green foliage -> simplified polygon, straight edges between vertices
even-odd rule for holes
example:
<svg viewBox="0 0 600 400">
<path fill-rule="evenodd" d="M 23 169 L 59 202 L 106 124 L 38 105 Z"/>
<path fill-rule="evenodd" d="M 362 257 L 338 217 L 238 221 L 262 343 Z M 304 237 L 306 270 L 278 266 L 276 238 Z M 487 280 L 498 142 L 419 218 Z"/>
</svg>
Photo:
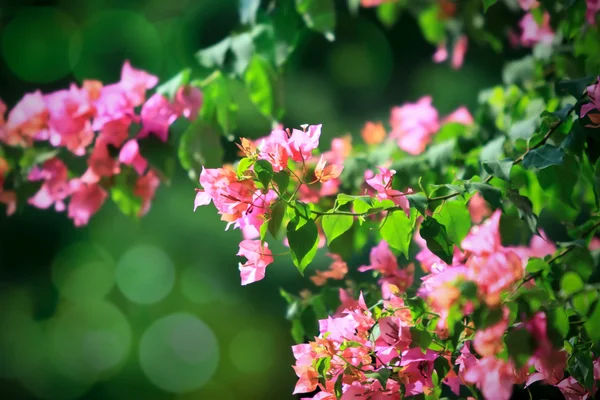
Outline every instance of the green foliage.
<svg viewBox="0 0 600 400">
<path fill-rule="evenodd" d="M 420 233 L 422 238 L 427 241 L 427 246 L 431 252 L 438 256 L 441 259 L 448 264 L 452 264 L 453 248 L 453 243 L 449 238 L 445 226 L 441 224 L 433 218 L 428 217 L 421 223 Z"/>
<path fill-rule="evenodd" d="M 328 40 L 332 41 L 335 39 L 334 32 L 336 20 L 334 1 L 332 0 L 295 0 L 298 13 L 301 14 L 307 26 L 311 29 L 323 34 Z"/>
<path fill-rule="evenodd" d="M 328 245 L 351 228 L 355 219 L 351 216 L 347 215 L 324 215 L 322 218 L 322 227 L 327 239 Z"/>
<path fill-rule="evenodd" d="M 316 254 L 318 246 L 318 230 L 315 222 L 311 219 L 305 219 L 299 216 L 297 218 L 289 222 L 287 228 L 287 236 L 289 243 L 291 253 L 294 264 L 302 275 L 306 268 L 314 258 Z M 303 223 L 300 221 L 306 221 Z"/>
<path fill-rule="evenodd" d="M 391 247 L 403 253 L 408 258 L 408 251 L 412 236 L 414 226 L 414 222 L 401 210 L 398 211 L 390 212 L 383 222 L 383 224 L 380 229 L 380 233 L 383 239 L 386 240 Z"/>
<path fill-rule="evenodd" d="M 440 206 L 436 210 L 436 214 L 434 218 L 445 227 L 448 237 L 452 243 L 461 243 L 468 233 L 471 225 L 471 217 L 467 207 L 463 201 L 450 201 Z"/>
</svg>

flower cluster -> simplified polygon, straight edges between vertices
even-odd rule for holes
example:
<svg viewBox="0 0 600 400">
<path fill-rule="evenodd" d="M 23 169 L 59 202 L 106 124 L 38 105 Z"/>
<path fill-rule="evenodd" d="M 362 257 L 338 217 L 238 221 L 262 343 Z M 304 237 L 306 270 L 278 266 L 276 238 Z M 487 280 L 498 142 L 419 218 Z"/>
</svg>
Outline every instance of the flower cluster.
<svg viewBox="0 0 600 400">
<path fill-rule="evenodd" d="M 158 173 L 152 169 L 140 149 L 139 141 L 151 134 L 166 142 L 168 138 L 169 127 L 180 115 L 193 120 L 197 116 L 202 102 L 202 95 L 199 89 L 189 86 L 180 86 L 172 101 L 157 92 L 146 100 L 146 92 L 157 85 L 158 78 L 125 62 L 122 69 L 120 82 L 104 85 L 98 81 L 84 81 L 81 87 L 73 84 L 67 89 L 45 94 L 39 91 L 27 94 L 10 110 L 5 121 L 6 106 L 0 100 L 0 140 L 4 145 L 27 151 L 38 151 L 44 144 L 52 146 L 48 149 L 49 158 L 22 171 L 16 171 L 17 167 L 8 163 L 6 159 L 0 157 L 0 201 L 9 204 L 8 214 L 15 212 L 17 197 L 15 191 L 4 188 L 8 172 L 23 173 L 28 181 L 41 183 L 38 192 L 27 200 L 30 205 L 44 209 L 54 206 L 57 212 L 66 210 L 76 226 L 86 225 L 91 216 L 98 211 L 108 196 L 107 190 L 112 187 L 117 176 L 126 172 L 122 166 L 131 167 L 138 176 L 130 179 L 129 189 L 140 202 L 138 214 L 143 215 L 148 211 L 151 201 L 160 182 Z M 76 157 L 86 157 L 87 169 L 81 174 L 70 170 L 59 153 L 60 149 Z"/>
</svg>

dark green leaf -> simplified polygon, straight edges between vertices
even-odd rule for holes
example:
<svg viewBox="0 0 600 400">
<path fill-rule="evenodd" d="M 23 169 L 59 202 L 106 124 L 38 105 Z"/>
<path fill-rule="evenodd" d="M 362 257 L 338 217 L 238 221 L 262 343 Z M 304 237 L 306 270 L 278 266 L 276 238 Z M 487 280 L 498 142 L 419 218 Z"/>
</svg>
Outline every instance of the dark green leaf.
<svg viewBox="0 0 600 400">
<path fill-rule="evenodd" d="M 592 313 L 588 318 L 584 325 L 586 331 L 592 341 L 596 342 L 600 342 L 600 302 L 598 302 L 595 307 L 594 311 Z"/>
<path fill-rule="evenodd" d="M 480 155 L 480 160 L 482 161 L 497 160 L 501 157 L 504 152 L 504 144 L 506 140 L 505 136 L 501 136 L 486 144 L 482 149 Z"/>
<path fill-rule="evenodd" d="M 412 221 L 406 215 L 404 211 L 401 210 L 392 212 L 385 218 L 382 226 L 380 232 L 384 240 L 392 247 L 400 251 L 408 258 L 408 250 L 412 237 L 413 228 L 414 226 Z"/>
<path fill-rule="evenodd" d="M 412 342 L 414 344 L 421 348 L 424 351 L 429 347 L 433 339 L 432 334 L 427 331 L 423 329 L 420 329 L 416 327 L 411 327 L 410 330 Z"/>
<path fill-rule="evenodd" d="M 570 375 L 574 378 L 583 386 L 588 390 L 592 391 L 594 384 L 594 371 L 593 360 L 591 356 L 587 351 L 579 351 L 572 355 L 568 360 L 568 365 L 567 369 Z"/>
<path fill-rule="evenodd" d="M 324 215 L 322 218 L 322 227 L 327 239 L 328 244 L 331 244 L 332 241 L 344 233 L 352 227 L 354 221 L 354 217 L 347 215 Z"/>
<path fill-rule="evenodd" d="M 336 398 L 336 400 L 340 400 L 343 394 L 342 389 L 342 380 L 345 375 L 344 373 L 340 373 L 337 378 L 334 386 L 334 390 Z"/>
<path fill-rule="evenodd" d="M 487 12 L 488 9 L 498 1 L 496 0 L 483 0 L 484 10 L 484 12 Z"/>
<path fill-rule="evenodd" d="M 448 163 L 452 159 L 452 155 L 456 146 L 456 140 L 449 140 L 432 146 L 427 150 L 426 154 L 426 158 L 430 165 L 434 168 L 439 167 Z"/>
<path fill-rule="evenodd" d="M 453 250 L 453 243 L 449 238 L 444 225 L 441 225 L 438 221 L 428 216 L 421 224 L 420 232 L 421 236 L 427 243 L 428 249 L 449 265 L 452 264 Z"/>
<path fill-rule="evenodd" d="M 111 198 L 115 203 L 124 215 L 132 217 L 137 217 L 141 208 L 142 202 L 141 197 L 136 196 L 133 191 L 136 179 L 135 172 L 129 171 L 131 173 L 122 173 L 115 176 L 114 181 L 114 185 L 111 189 Z"/>
<path fill-rule="evenodd" d="M 331 357 L 325 357 L 318 359 L 316 365 L 316 369 L 319 375 L 319 377 L 323 385 L 325 385 L 327 373 L 329 372 L 330 367 Z"/>
<path fill-rule="evenodd" d="M 506 159 L 495 161 L 484 161 L 482 164 L 485 171 L 494 176 L 505 181 L 510 181 L 510 172 L 512 168 L 513 164 L 513 160 L 506 158 Z"/>
<path fill-rule="evenodd" d="M 434 369 L 436 372 L 438 376 L 438 381 L 442 381 L 447 375 L 450 371 L 451 370 L 450 365 L 447 359 L 441 356 L 440 356 L 434 360 Z"/>
<path fill-rule="evenodd" d="M 250 62 L 249 66 L 244 76 L 244 80 L 251 100 L 256 106 L 259 111 L 264 115 L 271 118 L 277 118 L 281 115 L 281 110 L 276 110 L 276 90 L 274 86 L 275 74 L 268 62 L 260 56 L 254 56 Z"/>
<path fill-rule="evenodd" d="M 464 297 L 468 299 L 472 299 L 476 298 L 478 289 L 477 284 L 472 281 L 464 281 L 460 283 L 458 287 Z"/>
<path fill-rule="evenodd" d="M 256 14 L 259 8 L 261 0 L 239 0 L 239 5 L 240 21 L 243 25 L 247 24 L 254 25 L 256 18 Z"/>
<path fill-rule="evenodd" d="M 417 194 L 410 194 L 406 196 L 409 202 L 410 206 L 416 208 L 421 214 L 425 216 L 428 204 L 428 200 L 426 196 L 424 194 L 420 193 L 415 193 Z"/>
<path fill-rule="evenodd" d="M 467 182 L 465 185 L 465 189 L 470 193 L 476 191 L 480 193 L 484 198 L 492 207 L 497 208 L 501 207 L 502 203 L 502 194 L 501 190 L 492 186 L 488 184 L 477 182 Z"/>
<path fill-rule="evenodd" d="M 305 23 L 309 28 L 323 34 L 328 40 L 333 41 L 335 37 L 334 32 L 336 20 L 334 0 L 296 0 L 296 11 L 302 15 Z"/>
<path fill-rule="evenodd" d="M 231 39 L 228 37 L 221 41 L 207 48 L 201 50 L 196 53 L 196 58 L 200 65 L 207 68 L 211 69 L 215 68 L 219 68 L 223 66 L 227 53 L 231 46 Z"/>
<path fill-rule="evenodd" d="M 196 180 L 203 166 L 207 168 L 214 168 L 222 166 L 223 151 L 221 145 L 220 136 L 215 129 L 201 119 L 197 119 L 184 133 L 179 143 L 178 156 L 182 167 L 189 172 L 190 178 Z"/>
<path fill-rule="evenodd" d="M 174 140 L 172 136 L 170 137 L 169 142 L 165 143 L 160 139 L 153 135 L 152 135 L 142 140 L 138 141 L 140 154 L 147 159 L 149 166 L 157 172 L 163 180 L 170 180 L 175 171 L 176 163 L 176 152 L 172 143 Z M 182 136 L 180 143 L 186 139 Z"/>
<path fill-rule="evenodd" d="M 298 270 L 303 274 L 305 269 L 313 259 L 317 252 L 319 239 L 317 227 L 313 220 L 306 221 L 303 226 L 297 229 L 298 223 L 297 219 L 289 222 L 287 229 L 287 236 L 293 261 Z"/>
<path fill-rule="evenodd" d="M 510 200 L 515 206 L 518 210 L 519 216 L 522 220 L 526 222 L 528 226 L 532 233 L 538 234 L 537 224 L 538 220 L 537 215 L 533 211 L 533 205 L 530 199 L 526 197 L 519 194 L 519 192 L 513 189 L 508 191 L 508 196 Z"/>
<path fill-rule="evenodd" d="M 297 200 L 295 209 L 296 211 L 296 215 L 298 218 L 298 224 L 295 229 L 300 229 L 307 221 L 311 220 L 311 214 L 312 214 L 310 205 L 300 201 L 298 201 Z"/>
<path fill-rule="evenodd" d="M 530 140 L 534 135 L 538 127 L 540 118 L 537 116 L 535 116 L 524 120 L 520 120 L 513 123 L 510 129 L 508 134 L 513 143 L 519 139 Z"/>
<path fill-rule="evenodd" d="M 577 99 L 579 99 L 583 94 L 585 90 L 594 78 L 595 77 L 590 76 L 579 79 L 573 80 L 567 80 L 559 81 L 556 85 L 556 91 L 560 94 L 569 94 Z"/>
<path fill-rule="evenodd" d="M 594 190 L 596 202 L 597 207 L 600 208 L 600 157 L 595 164 L 594 181 Z"/>
<path fill-rule="evenodd" d="M 273 177 L 273 168 L 270 162 L 266 160 L 258 160 L 254 165 L 254 171 L 256 174 L 259 182 L 261 182 L 265 189 L 267 189 Z"/>
<path fill-rule="evenodd" d="M 507 346 L 508 353 L 518 369 L 525 365 L 533 353 L 534 347 L 532 344 L 533 339 L 530 333 L 524 329 L 515 329 L 508 333 L 505 338 L 505 342 Z"/>
<path fill-rule="evenodd" d="M 304 338 L 305 332 L 301 322 L 299 319 L 294 319 L 292 322 L 291 334 L 294 341 L 299 344 L 300 343 L 304 342 Z"/>
<path fill-rule="evenodd" d="M 286 171 L 282 171 L 275 173 L 273 176 L 273 180 L 276 184 L 278 188 L 280 193 L 285 193 L 289 184 L 289 179 L 290 181 L 289 175 Z"/>
<path fill-rule="evenodd" d="M 268 230 L 274 238 L 276 238 L 280 230 L 286 210 L 287 206 L 283 201 L 277 201 L 271 208 L 270 218 L 268 222 Z"/>
<path fill-rule="evenodd" d="M 536 171 L 553 165 L 557 165 L 561 164 L 565 154 L 563 149 L 547 144 L 536 149 L 529 151 L 524 158 L 522 163 L 524 168 Z"/>
<path fill-rule="evenodd" d="M 367 372 L 363 373 L 367 378 L 374 379 L 376 379 L 381 385 L 384 390 L 386 389 L 387 380 L 388 380 L 392 373 L 390 369 L 384 368 L 382 368 L 377 371 Z"/>
<path fill-rule="evenodd" d="M 451 242 L 460 244 L 468 233 L 471 226 L 471 218 L 467 206 L 461 201 L 449 201 L 439 207 L 435 219 L 441 224 L 446 227 L 446 231 Z"/>
</svg>

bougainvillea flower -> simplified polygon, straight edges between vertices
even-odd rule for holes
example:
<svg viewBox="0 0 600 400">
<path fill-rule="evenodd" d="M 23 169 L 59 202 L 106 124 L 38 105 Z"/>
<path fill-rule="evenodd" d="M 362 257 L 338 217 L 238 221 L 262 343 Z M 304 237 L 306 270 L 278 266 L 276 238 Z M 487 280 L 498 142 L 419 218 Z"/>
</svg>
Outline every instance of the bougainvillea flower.
<svg viewBox="0 0 600 400">
<path fill-rule="evenodd" d="M 261 280 L 265 277 L 265 268 L 274 261 L 271 251 L 268 247 L 268 243 L 263 243 L 259 240 L 243 240 L 239 246 L 238 256 L 242 256 L 247 258 L 247 262 L 239 266 L 242 284 L 245 285 Z"/>
<path fill-rule="evenodd" d="M 254 195 L 251 208 L 238 219 L 233 223 L 234 227 L 242 230 L 244 239 L 254 239 L 260 237 L 260 228 L 265 220 L 265 214 L 268 212 L 271 205 L 277 198 L 277 194 L 272 190 L 270 190 L 265 194 L 258 190 Z"/>
<path fill-rule="evenodd" d="M 483 329 L 478 329 L 475 333 L 473 342 L 473 346 L 477 353 L 483 357 L 491 356 L 495 356 L 502 351 L 504 344 L 503 339 L 505 332 L 508 327 L 508 318 L 509 312 L 508 308 L 502 308 L 503 314 L 501 319 L 494 324 Z"/>
<path fill-rule="evenodd" d="M 406 395 L 410 396 L 419 394 L 424 392 L 426 388 L 433 388 L 432 375 L 434 368 L 434 362 L 438 354 L 428 349 L 423 353 L 419 346 L 403 352 L 400 364 L 403 368 L 400 373 L 400 377 L 404 384 L 406 391 Z"/>
<path fill-rule="evenodd" d="M 138 178 L 133 191 L 134 195 L 140 197 L 142 201 L 138 216 L 142 216 L 146 215 L 150 208 L 152 199 L 154 198 L 155 193 L 157 189 L 160 185 L 160 180 L 154 171 L 150 170 L 145 175 Z"/>
<path fill-rule="evenodd" d="M 32 198 L 28 199 L 28 203 L 38 208 L 45 209 L 54 204 L 56 211 L 65 211 L 65 206 L 64 201 L 70 194 L 70 188 L 68 180 L 68 171 L 64 163 L 57 158 L 53 158 L 44 162 L 41 168 L 36 166 L 32 168 L 28 176 L 28 180 L 33 181 L 43 180 L 44 182 L 37 193 Z"/>
<path fill-rule="evenodd" d="M 73 219 L 75 226 L 79 227 L 87 224 L 91 216 L 98 211 L 108 196 L 107 192 L 100 186 L 94 183 L 89 184 L 83 182 L 79 179 L 73 179 L 69 182 L 71 194 L 71 196 L 68 207 L 68 217 Z"/>
<path fill-rule="evenodd" d="M 388 244 L 385 240 L 381 240 L 379 244 L 371 249 L 370 254 L 370 265 L 366 266 L 362 266 L 357 269 L 361 272 L 372 270 L 376 271 L 384 275 L 391 275 L 395 273 L 398 268 L 397 259 L 390 249 Z"/>
<path fill-rule="evenodd" d="M 133 139 L 125 143 L 125 144 L 121 149 L 119 155 L 119 162 L 133 167 L 139 175 L 143 175 L 148 165 L 147 159 L 143 158 L 139 151 L 139 146 L 137 140 Z"/>
<path fill-rule="evenodd" d="M 260 140 L 260 142 L 258 146 L 259 152 L 258 158 L 269 161 L 272 165 L 275 172 L 278 172 L 288 167 L 288 161 L 291 151 L 289 147 L 288 140 L 289 140 L 287 132 L 283 130 L 278 129 L 272 131 L 270 135 Z"/>
<path fill-rule="evenodd" d="M 600 127 L 600 78 L 599 76 L 596 83 L 587 87 L 586 89 L 590 102 L 582 105 L 580 112 L 580 117 L 582 118 L 586 116 L 594 123 L 585 126 L 595 128 Z"/>
<path fill-rule="evenodd" d="M 439 130 L 438 112 L 432 105 L 432 98 L 429 96 L 424 96 L 415 103 L 407 103 L 400 107 L 394 107 L 391 112 L 390 123 L 392 130 L 390 134 L 390 138 L 397 140 L 399 147 L 410 154 L 415 155 L 422 153 L 434 134 Z"/>
<path fill-rule="evenodd" d="M 403 208 L 408 215 L 409 211 L 409 205 L 404 193 L 397 190 L 392 189 L 392 179 L 396 172 L 395 170 L 390 170 L 383 167 L 378 167 L 380 172 L 373 177 L 365 181 L 372 188 L 377 191 L 377 198 L 380 200 L 390 199 L 397 205 Z M 412 192 L 409 188 L 407 192 Z"/>
<path fill-rule="evenodd" d="M 480 389 L 486 399 L 503 400 L 508 400 L 511 398 L 514 381 L 514 368 L 511 363 L 492 356 L 483 358 L 467 368 L 463 375 L 466 382 L 474 384 Z"/>
<path fill-rule="evenodd" d="M 343 170 L 343 165 L 331 164 L 327 164 L 327 163 L 323 155 L 322 155 L 314 171 L 315 177 L 318 181 L 323 183 L 339 177 Z"/>
<path fill-rule="evenodd" d="M 591 25 L 595 25 L 596 23 L 596 15 L 600 10 L 600 0 L 586 0 L 586 21 Z"/>
<path fill-rule="evenodd" d="M 366 123 L 361 131 L 361 135 L 365 143 L 369 145 L 375 145 L 383 142 L 386 136 L 386 130 L 381 122 L 372 122 L 368 121 Z"/>
<path fill-rule="evenodd" d="M 179 117 L 180 110 L 165 97 L 158 93 L 154 93 L 144 104 L 141 111 L 142 128 L 137 137 L 141 139 L 148 136 L 149 134 L 153 134 L 159 138 L 162 142 L 167 142 L 168 138 L 169 130 L 170 125 Z"/>
<path fill-rule="evenodd" d="M 48 107 L 40 90 L 36 92 L 25 94 L 21 100 L 12 108 L 8 115 L 3 131 L 3 135 L 0 139 L 8 145 L 12 146 L 23 145 L 28 146 L 32 144 L 34 138 L 40 134 L 40 132 L 47 129 L 48 115 Z"/>
<path fill-rule="evenodd" d="M 551 242 L 547 238 L 544 232 L 540 230 L 540 236 L 534 234 L 531 238 L 529 246 L 521 246 L 509 247 L 509 249 L 516 253 L 521 259 L 523 265 L 527 265 L 528 260 L 532 257 L 539 258 L 543 258 L 556 252 L 556 246 Z"/>
<path fill-rule="evenodd" d="M 471 125 L 475 122 L 471 114 L 465 106 L 461 106 L 441 120 L 443 124 L 448 123 L 457 123 L 465 125 Z"/>
<path fill-rule="evenodd" d="M 533 8 L 535 8 L 539 6 L 539 2 L 536 0 L 519 0 L 519 6 L 525 11 L 527 11 Z"/>
<path fill-rule="evenodd" d="M 539 26 L 531 13 L 527 13 L 522 19 L 519 24 L 521 28 L 521 35 L 520 40 L 522 45 L 526 47 L 530 47 L 538 43 L 551 44 L 554 38 L 554 33 L 551 28 L 550 23 L 550 16 L 548 12 L 544 12 L 542 23 Z"/>
<path fill-rule="evenodd" d="M 576 379 L 570 376 L 560 381 L 556 386 L 561 392 L 565 399 L 566 400 L 591 400 L 593 397 Z"/>
<path fill-rule="evenodd" d="M 490 254 L 496 251 L 501 247 L 501 243 L 499 227 L 501 214 L 500 209 L 495 212 L 481 225 L 472 227 L 469 233 L 461 243 L 463 250 L 471 252 L 478 255 L 483 255 Z"/>
<path fill-rule="evenodd" d="M 288 142 L 289 144 L 290 156 L 294 161 L 301 162 L 309 160 L 312 155 L 312 151 L 318 147 L 320 138 L 322 125 L 310 125 L 305 131 L 294 129 Z"/>
<path fill-rule="evenodd" d="M 348 271 L 348 267 L 346 262 L 338 255 L 329 253 L 328 255 L 333 261 L 330 265 L 328 270 L 324 271 L 316 271 L 316 274 L 310 278 L 316 286 L 320 286 L 324 285 L 328 279 L 340 280 L 344 278 Z"/>
<path fill-rule="evenodd" d="M 490 255 L 482 256 L 472 255 L 466 263 L 469 271 L 467 275 L 470 280 L 476 282 L 480 294 L 489 305 L 497 305 L 500 301 L 500 296 L 501 292 L 509 288 L 523 277 L 524 269 L 520 258 L 513 252 L 509 250 L 500 250 Z"/>
<path fill-rule="evenodd" d="M 461 35 L 454 44 L 451 61 L 452 68 L 457 69 L 461 68 L 463 64 L 465 55 L 468 48 L 468 39 L 466 35 Z"/>
<path fill-rule="evenodd" d="M 101 140 L 96 140 L 92 153 L 87 161 L 88 165 L 88 169 L 81 178 L 82 181 L 86 183 L 96 183 L 103 177 L 109 177 L 120 173 L 120 167 L 118 159 L 112 156 L 108 144 Z"/>
<path fill-rule="evenodd" d="M 158 77 L 150 74 L 142 70 L 138 69 L 132 67 L 128 60 L 124 62 L 121 73 L 121 81 L 118 83 L 124 88 L 135 107 L 141 105 L 145 99 L 146 91 L 155 87 L 158 83 Z"/>
<path fill-rule="evenodd" d="M 492 212 L 484 198 L 479 193 L 475 193 L 471 198 L 468 203 L 468 209 L 471 216 L 472 223 L 479 224 L 485 218 L 491 215 Z"/>
<path fill-rule="evenodd" d="M 2 100 L 0 97 L 0 128 L 1 128 L 5 125 L 6 121 L 5 120 L 5 116 L 7 109 L 6 105 Z M 2 137 L 0 134 L 0 138 Z"/>
<path fill-rule="evenodd" d="M 10 168 L 7 162 L 4 158 L 0 157 L 0 202 L 6 205 L 7 209 L 6 214 L 10 216 L 16 211 L 16 194 L 14 191 L 10 191 L 4 190 L 4 183 L 5 177 L 8 172 Z"/>
<path fill-rule="evenodd" d="M 203 97 L 202 92 L 197 87 L 186 85 L 179 88 L 175 94 L 174 103 L 175 106 L 178 110 L 179 114 L 190 120 L 195 120 L 198 115 L 200 109 L 203 101 Z"/>
</svg>

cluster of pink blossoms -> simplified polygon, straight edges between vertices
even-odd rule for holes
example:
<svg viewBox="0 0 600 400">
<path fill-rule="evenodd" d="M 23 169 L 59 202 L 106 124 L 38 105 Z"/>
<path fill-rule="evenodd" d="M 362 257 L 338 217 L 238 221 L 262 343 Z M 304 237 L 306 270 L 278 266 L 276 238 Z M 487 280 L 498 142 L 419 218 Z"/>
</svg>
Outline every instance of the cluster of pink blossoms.
<svg viewBox="0 0 600 400">
<path fill-rule="evenodd" d="M 600 128 L 600 77 L 598 77 L 597 82 L 594 84 L 587 87 L 587 92 L 590 102 L 585 104 L 581 107 L 580 114 L 581 119 L 586 116 L 589 118 L 592 123 L 585 126 L 595 128 Z"/>
<path fill-rule="evenodd" d="M 107 85 L 97 81 L 84 81 L 81 88 L 74 84 L 67 89 L 45 94 L 40 91 L 27 94 L 12 108 L 4 120 L 6 106 L 0 100 L 0 141 L 8 146 L 28 148 L 36 143 L 45 142 L 58 149 L 64 149 L 79 157 L 87 156 L 87 170 L 80 176 L 73 177 L 64 162 L 57 156 L 31 168 L 26 179 L 30 181 L 42 181 L 39 192 L 27 200 L 29 204 L 44 209 L 54 206 L 57 211 L 68 210 L 68 217 L 74 220 L 76 227 L 87 224 L 91 216 L 98 211 L 108 196 L 106 188 L 111 186 L 111 178 L 121 173 L 121 165 L 130 166 L 139 174 L 132 189 L 135 196 L 139 197 L 142 203 L 139 214 L 144 215 L 149 209 L 151 201 L 160 182 L 157 173 L 148 167 L 148 162 L 140 153 L 138 141 L 152 134 L 166 142 L 170 125 L 181 115 L 193 120 L 197 115 L 202 102 L 202 95 L 199 89 L 189 86 L 180 87 L 172 102 L 157 92 L 146 101 L 146 91 L 155 87 L 158 82 L 158 77 L 132 67 L 125 61 L 119 82 Z M 8 214 L 14 212 L 17 198 L 14 191 L 4 190 L 4 181 L 9 171 L 7 160 L 0 158 L 0 201 L 8 204 Z M 131 138 L 130 133 L 133 124 L 141 124 L 141 130 Z M 135 109 L 140 105 L 141 110 L 138 116 Z"/>
<path fill-rule="evenodd" d="M 538 381 L 556 386 L 568 400 L 594 398 L 596 387 L 590 393 L 574 377 L 564 377 L 568 353 L 563 349 L 555 348 L 548 337 L 546 315 L 541 311 L 513 329 L 526 329 L 535 344 L 534 352 L 526 364 L 518 369 L 512 360 L 500 357 L 505 347 L 504 337 L 509 327 L 508 308 L 500 304 L 500 295 L 511 291 L 522 276 L 528 257 L 543 257 L 556 251 L 555 247 L 536 235 L 528 247 L 505 247 L 501 245 L 499 233 L 499 212 L 495 212 L 483 224 L 474 226 L 461 245 L 464 252 L 456 249 L 452 265 L 446 264 L 424 246 L 417 258 L 426 272 L 419 294 L 439 316 L 436 334 L 442 340 L 448 337 L 446 319 L 452 307 L 457 307 L 465 317 L 474 311 L 473 301 L 461 299 L 458 283 L 468 281 L 475 283 L 478 298 L 485 306 L 499 309 L 502 315 L 499 321 L 483 329 L 472 326 L 465 327 L 463 334 L 466 339 L 455 362 L 458 372 L 451 368 L 445 377 L 436 377 L 458 395 L 461 385 L 475 385 L 487 399 L 509 400 L 515 384 L 528 386 Z M 341 399 L 401 399 L 400 390 L 406 397 L 433 391 L 434 364 L 439 357 L 451 367 L 453 363 L 450 352 L 422 349 L 412 340 L 411 331 L 417 324 L 400 294 L 412 283 L 414 270 L 411 265 L 403 269 L 399 268 L 396 258 L 384 240 L 371 250 L 370 265 L 359 267 L 360 271 L 377 270 L 382 288 L 383 308 L 367 308 L 361 294 L 358 301 L 352 299 L 345 290 L 340 290 L 341 306 L 333 316 L 319 321 L 320 335 L 307 344 L 292 346 L 296 362 L 293 367 L 298 378 L 294 393 L 306 393 L 319 390 L 311 399 L 334 400 L 341 389 Z M 485 203 L 475 196 L 470 207 L 472 219 L 477 222 L 490 213 Z M 600 358 L 594 362 L 594 378 L 600 378 Z M 348 267 L 344 262 L 342 276 L 327 276 L 333 279 L 341 279 Z M 331 270 L 342 270 L 339 265 Z M 417 234 L 417 242 L 423 242 Z M 334 265 L 340 261 L 334 257 Z"/>
</svg>

